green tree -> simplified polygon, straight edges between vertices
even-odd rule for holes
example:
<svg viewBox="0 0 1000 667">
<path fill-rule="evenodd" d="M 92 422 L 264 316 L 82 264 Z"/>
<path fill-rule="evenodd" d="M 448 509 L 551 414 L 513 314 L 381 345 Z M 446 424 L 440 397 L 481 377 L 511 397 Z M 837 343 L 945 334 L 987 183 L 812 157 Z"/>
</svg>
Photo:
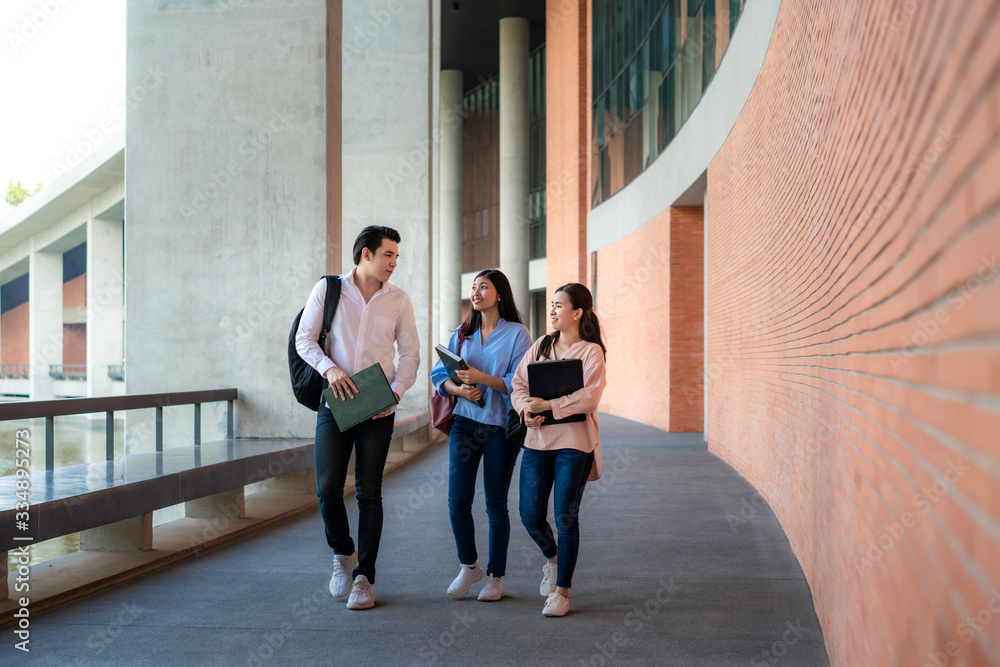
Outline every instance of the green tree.
<svg viewBox="0 0 1000 667">
<path fill-rule="evenodd" d="M 34 192 L 20 186 L 22 185 L 20 179 L 16 185 L 10 180 L 4 194 L 5 201 L 12 207 L 16 207 L 25 201 L 28 197 L 38 193 L 42 187 L 42 183 L 39 182 Z"/>
</svg>

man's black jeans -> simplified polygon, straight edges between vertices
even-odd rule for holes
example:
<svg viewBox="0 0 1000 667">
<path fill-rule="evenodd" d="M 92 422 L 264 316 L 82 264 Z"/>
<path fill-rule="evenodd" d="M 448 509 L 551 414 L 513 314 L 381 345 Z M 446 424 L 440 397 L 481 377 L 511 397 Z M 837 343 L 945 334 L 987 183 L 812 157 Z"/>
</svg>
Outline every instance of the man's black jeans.
<svg viewBox="0 0 1000 667">
<path fill-rule="evenodd" d="M 394 414 L 380 419 L 369 419 L 341 433 L 327 406 L 323 404 L 318 411 L 315 442 L 316 477 L 320 511 L 324 522 L 327 542 L 337 555 L 352 555 L 356 546 L 351 536 L 344 501 L 344 489 L 351 452 L 355 450 L 355 474 L 356 496 L 359 505 L 358 536 L 359 563 L 351 576 L 365 575 L 370 583 L 375 583 L 375 569 L 383 523 L 382 497 L 381 493 L 383 473 L 394 425 Z"/>
</svg>

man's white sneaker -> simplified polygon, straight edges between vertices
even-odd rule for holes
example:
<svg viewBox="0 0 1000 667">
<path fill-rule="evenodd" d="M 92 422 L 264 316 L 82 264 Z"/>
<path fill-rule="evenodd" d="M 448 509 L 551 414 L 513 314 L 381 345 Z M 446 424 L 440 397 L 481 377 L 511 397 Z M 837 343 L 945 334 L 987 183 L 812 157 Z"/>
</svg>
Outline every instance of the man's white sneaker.
<svg viewBox="0 0 1000 667">
<path fill-rule="evenodd" d="M 553 617 L 559 617 L 563 616 L 568 612 L 569 606 L 568 598 L 558 593 L 553 593 L 548 596 L 542 612 L 544 616 Z"/>
<path fill-rule="evenodd" d="M 333 562 L 333 573 L 330 581 L 329 588 L 331 595 L 336 598 L 341 598 L 346 596 L 351 592 L 352 578 L 352 573 L 358 562 L 358 553 L 356 549 L 353 554 L 349 556 L 335 555 Z"/>
<path fill-rule="evenodd" d="M 354 581 L 347 605 L 347 609 L 358 610 L 373 608 L 375 605 L 375 597 L 372 585 L 367 579 L 366 575 L 358 575 Z"/>
<path fill-rule="evenodd" d="M 458 575 L 450 585 L 447 592 L 450 596 L 460 597 L 468 594 L 470 586 L 474 583 L 483 579 L 486 575 L 485 571 L 477 562 L 471 565 L 461 565 L 461 569 Z"/>
<path fill-rule="evenodd" d="M 557 576 L 557 564 L 555 563 L 546 562 L 546 563 L 543 567 L 543 578 L 539 588 L 540 595 L 544 596 L 548 596 L 555 592 Z"/>
<path fill-rule="evenodd" d="M 505 594 L 504 588 L 501 579 L 492 575 L 489 575 L 483 588 L 479 594 L 478 600 L 483 601 L 494 601 L 502 599 Z"/>
</svg>

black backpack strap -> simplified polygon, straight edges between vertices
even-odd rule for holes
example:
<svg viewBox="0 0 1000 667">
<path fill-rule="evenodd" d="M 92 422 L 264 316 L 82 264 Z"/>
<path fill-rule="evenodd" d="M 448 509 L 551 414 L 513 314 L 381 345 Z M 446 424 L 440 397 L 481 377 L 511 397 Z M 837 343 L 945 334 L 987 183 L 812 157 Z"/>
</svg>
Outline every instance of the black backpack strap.
<svg viewBox="0 0 1000 667">
<path fill-rule="evenodd" d="M 335 275 L 327 275 L 325 277 L 327 284 L 327 292 L 324 305 L 323 327 L 318 340 L 320 347 L 325 350 L 325 339 L 331 328 L 333 319 L 338 305 L 341 293 L 341 282 L 339 276 Z"/>
</svg>

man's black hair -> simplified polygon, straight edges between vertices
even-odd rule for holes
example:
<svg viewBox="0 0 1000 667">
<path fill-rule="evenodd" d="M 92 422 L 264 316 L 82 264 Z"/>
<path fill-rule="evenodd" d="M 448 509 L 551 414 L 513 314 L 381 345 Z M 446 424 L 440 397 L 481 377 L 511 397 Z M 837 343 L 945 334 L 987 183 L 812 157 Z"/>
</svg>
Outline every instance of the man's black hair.
<svg viewBox="0 0 1000 667">
<path fill-rule="evenodd" d="M 376 225 L 372 225 L 364 228 L 358 236 L 354 244 L 353 253 L 353 259 L 356 266 L 360 264 L 363 248 L 368 248 L 371 254 L 374 255 L 380 246 L 383 239 L 388 239 L 398 244 L 401 240 L 399 233 L 394 229 L 386 226 Z"/>
</svg>

